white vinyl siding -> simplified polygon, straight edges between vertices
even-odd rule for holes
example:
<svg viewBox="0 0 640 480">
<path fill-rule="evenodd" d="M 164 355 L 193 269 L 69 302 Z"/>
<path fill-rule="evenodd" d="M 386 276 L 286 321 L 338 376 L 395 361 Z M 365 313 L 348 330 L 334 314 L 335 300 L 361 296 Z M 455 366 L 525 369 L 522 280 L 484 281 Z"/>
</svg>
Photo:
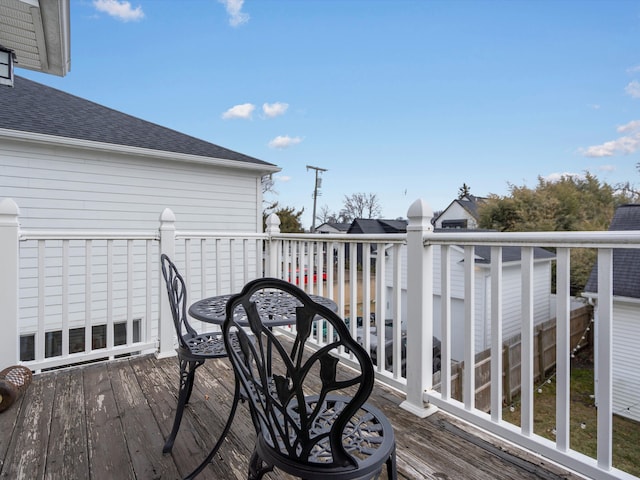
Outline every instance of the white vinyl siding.
<svg viewBox="0 0 640 480">
<path fill-rule="evenodd" d="M 452 245 L 450 255 L 452 358 L 461 360 L 464 349 L 464 249 Z M 490 348 L 491 318 L 491 294 L 489 265 L 477 264 L 475 268 L 475 352 L 480 352 Z M 520 333 L 521 305 L 521 266 L 519 261 L 503 265 L 503 284 L 502 288 L 503 308 L 503 336 L 505 340 Z M 534 262 L 534 320 L 536 324 L 551 320 L 551 259 Z M 441 329 L 440 320 L 441 290 L 440 277 L 441 273 L 440 246 L 434 245 L 433 252 L 434 323 L 433 328 L 434 335 L 439 338 Z M 404 245 L 401 250 L 402 322 L 406 322 L 406 281 L 407 249 Z M 386 278 L 387 298 L 390 298 L 394 281 L 392 271 L 392 255 L 387 256 Z M 386 307 L 387 318 L 392 318 L 392 304 L 388 299 Z"/>
<path fill-rule="evenodd" d="M 183 229 L 247 231 L 255 232 L 261 222 L 260 201 L 260 174 L 253 171 L 215 167 L 203 164 L 158 160 L 77 149 L 50 148 L 3 141 L 0 145 L 0 198 L 14 198 L 20 209 L 21 225 L 25 228 L 48 229 L 66 228 L 89 229 L 134 230 L 157 229 L 158 219 L 165 207 L 171 208 L 179 219 L 178 228 Z"/>
<path fill-rule="evenodd" d="M 176 215 L 176 228 L 180 231 L 258 232 L 262 227 L 260 168 L 232 168 L 77 148 L 6 140 L 0 141 L 0 198 L 12 198 L 20 208 L 19 222 L 23 229 L 48 230 L 69 229 L 81 231 L 148 232 L 152 235 L 158 232 L 160 215 L 166 207 Z M 44 318 L 45 332 L 59 330 L 65 323 L 71 328 L 93 325 L 139 320 L 143 330 L 158 315 L 159 269 L 154 262 L 149 279 L 144 260 L 146 248 L 157 259 L 158 246 L 156 241 L 136 240 L 129 244 L 126 240 L 111 240 L 112 263 L 111 284 L 107 284 L 107 240 L 94 240 L 91 245 L 92 263 L 86 266 L 86 241 L 40 241 L 21 241 L 20 250 L 20 332 L 24 335 L 37 334 L 38 318 Z M 227 266 L 240 251 L 231 255 L 229 244 L 205 245 L 209 270 L 217 267 L 217 258 Z M 64 254 L 68 259 L 68 285 L 61 284 Z M 202 244 L 190 246 L 193 261 L 198 263 Z M 175 249 L 179 261 L 185 258 L 185 241 Z M 127 248 L 132 248 L 134 262 L 129 272 Z M 42 275 L 39 280 L 38 266 L 40 255 L 44 260 Z M 90 287 L 86 286 L 85 271 L 92 273 Z M 149 294 L 153 299 L 151 312 L 148 306 Z M 251 249 L 254 260 L 256 248 L 254 244 Z"/>
<path fill-rule="evenodd" d="M 640 337 L 640 303 L 629 303 L 614 300 L 613 317 L 613 346 L 612 350 L 613 386 L 612 392 L 614 413 L 640 422 L 640 358 L 637 345 Z"/>
</svg>

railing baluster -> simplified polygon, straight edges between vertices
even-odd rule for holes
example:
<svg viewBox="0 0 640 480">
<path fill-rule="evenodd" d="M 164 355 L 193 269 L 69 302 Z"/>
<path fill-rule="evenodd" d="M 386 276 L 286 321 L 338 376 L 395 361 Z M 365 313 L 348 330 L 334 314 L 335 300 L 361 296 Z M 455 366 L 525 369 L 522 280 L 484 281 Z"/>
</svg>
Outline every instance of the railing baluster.
<svg viewBox="0 0 640 480">
<path fill-rule="evenodd" d="M 402 346 L 403 340 L 402 331 L 403 327 L 402 320 L 402 307 L 401 303 L 402 297 L 402 279 L 401 256 L 401 244 L 393 244 L 391 249 L 393 256 L 393 289 L 392 296 L 393 300 L 392 329 L 393 334 L 392 353 L 392 363 L 393 375 L 396 379 L 402 375 L 402 366 L 403 362 L 402 355 Z M 386 331 L 386 321 L 381 330 Z M 387 358 L 385 348 L 383 358 Z M 379 353 L 378 358 L 381 358 Z"/>
<path fill-rule="evenodd" d="M 534 433 L 533 407 L 534 355 L 533 338 L 534 316 L 533 302 L 534 298 L 533 279 L 534 252 L 532 247 L 522 247 L 521 252 L 522 269 L 521 276 L 522 281 L 521 294 L 521 313 L 522 317 L 521 322 L 521 428 L 523 435 L 530 436 Z"/>
<path fill-rule="evenodd" d="M 39 240 L 38 242 L 38 322 L 37 320 L 38 327 L 36 339 L 36 350 L 35 361 L 43 361 L 45 357 L 45 313 L 46 265 L 45 266 L 46 258 L 46 240 Z"/>
<path fill-rule="evenodd" d="M 371 326 L 371 251 L 372 245 L 369 241 L 363 249 L 362 287 L 362 299 L 363 307 L 362 316 L 363 320 L 362 329 L 362 340 L 365 350 L 370 353 L 371 342 L 369 333 Z"/>
<path fill-rule="evenodd" d="M 557 295 L 556 338 L 556 442 L 558 450 L 565 452 L 569 449 L 570 435 L 569 427 L 570 423 L 570 296 L 570 249 L 563 247 L 557 249 L 557 278 L 556 285 Z"/>
<path fill-rule="evenodd" d="M 145 267 L 146 277 L 146 287 L 145 318 L 141 325 L 140 339 L 143 343 L 151 340 L 153 303 L 153 266 L 156 262 L 156 258 L 152 254 L 152 241 L 148 239 L 144 241 L 145 243 L 146 269 Z"/>
<path fill-rule="evenodd" d="M 464 299 L 465 321 L 464 361 L 463 380 L 463 401 L 466 410 L 472 410 L 475 406 L 475 249 L 473 245 L 467 245 L 464 250 L 464 288 L 465 294 Z"/>
<path fill-rule="evenodd" d="M 357 337 L 357 289 L 358 245 L 364 251 L 364 244 L 350 243 L 349 270 L 349 293 L 348 297 L 349 301 L 349 311 L 350 323 L 349 325 L 351 336 L 355 338 Z"/>
<path fill-rule="evenodd" d="M 450 264 L 451 254 L 449 245 L 440 245 L 441 259 L 441 395 L 444 400 L 450 400 L 451 396 L 451 269 Z"/>
<path fill-rule="evenodd" d="M 62 345 L 62 356 L 66 358 L 69 354 L 69 240 L 62 240 L 62 257 L 61 294 L 61 323 Z"/>
<path fill-rule="evenodd" d="M 85 301 L 84 316 L 84 328 L 85 346 L 84 350 L 87 354 L 93 350 L 92 338 L 93 314 L 93 298 L 92 294 L 93 286 L 93 240 L 85 240 L 85 288 L 84 297 Z"/>
<path fill-rule="evenodd" d="M 502 418 L 503 388 L 502 323 L 502 247 L 493 246 L 491 249 L 491 265 L 490 269 L 491 273 L 491 417 L 493 422 L 499 422 Z"/>
<path fill-rule="evenodd" d="M 113 240 L 107 240 L 107 310 L 106 333 L 106 342 L 107 350 L 112 350 L 114 345 L 114 324 L 113 293 Z"/>
<path fill-rule="evenodd" d="M 215 241 L 215 254 L 216 276 L 216 295 L 222 295 L 222 268 L 221 264 L 222 260 L 221 243 L 221 239 L 217 238 Z"/>
<path fill-rule="evenodd" d="M 133 251 L 134 245 L 133 240 L 129 239 L 127 242 L 127 290 L 126 295 L 127 299 L 126 318 L 126 345 L 133 343 L 133 306 L 134 302 L 133 298 L 134 290 L 134 260 Z"/>
<path fill-rule="evenodd" d="M 382 372 L 385 368 L 384 361 L 380 361 L 385 357 L 383 353 L 385 348 L 384 341 L 384 321 L 386 313 L 386 290 L 385 286 L 386 276 L 385 243 L 377 243 L 376 268 L 376 307 L 375 324 L 377 335 L 375 348 L 378 360 L 377 370 Z"/>
<path fill-rule="evenodd" d="M 597 328 L 597 342 L 595 348 L 598 379 L 596 390 L 597 414 L 597 462 L 600 469 L 609 470 L 612 465 L 612 438 L 613 422 L 612 395 L 612 357 L 613 321 L 613 250 L 608 248 L 598 249 L 597 261 L 598 265 L 598 316 L 596 324 Z"/>
</svg>

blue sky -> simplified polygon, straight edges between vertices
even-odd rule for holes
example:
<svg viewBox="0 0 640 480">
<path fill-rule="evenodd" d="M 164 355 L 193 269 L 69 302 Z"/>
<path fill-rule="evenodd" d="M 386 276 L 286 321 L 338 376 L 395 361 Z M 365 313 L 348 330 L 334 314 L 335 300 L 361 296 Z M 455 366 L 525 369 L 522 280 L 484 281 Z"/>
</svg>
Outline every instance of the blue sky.
<svg viewBox="0 0 640 480">
<path fill-rule="evenodd" d="M 628 181 L 640 187 L 640 174 L 635 166 L 640 160 L 640 2 L 619 0 L 502 1 L 334 0 L 71 0 L 71 72 L 62 79 L 18 68 L 15 73 L 115 109 L 278 165 L 282 170 L 276 177 L 276 197 L 282 206 L 305 207 L 304 226 L 310 227 L 314 173 L 306 165 L 326 168 L 318 204 L 338 212 L 346 195 L 360 192 L 377 194 L 385 218 L 405 217 L 409 205 L 421 197 L 436 211 L 445 208 L 456 196 L 461 185 L 466 182 L 474 195 L 507 194 L 509 184 L 535 186 L 537 178 L 588 172 L 611 184 Z"/>
</svg>

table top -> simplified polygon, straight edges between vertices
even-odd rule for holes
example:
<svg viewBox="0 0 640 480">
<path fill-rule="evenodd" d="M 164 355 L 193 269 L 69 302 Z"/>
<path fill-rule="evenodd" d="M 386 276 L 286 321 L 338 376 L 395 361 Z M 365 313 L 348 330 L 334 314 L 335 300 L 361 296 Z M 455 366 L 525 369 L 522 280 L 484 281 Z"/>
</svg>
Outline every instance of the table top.
<svg viewBox="0 0 640 480">
<path fill-rule="evenodd" d="M 302 304 L 293 296 L 285 292 L 277 290 L 271 291 L 262 290 L 255 293 L 251 298 L 256 304 L 263 317 L 263 323 L 268 327 L 296 324 L 295 309 Z M 225 319 L 227 302 L 232 294 L 204 298 L 192 304 L 189 309 L 189 315 L 196 319 L 209 323 L 222 324 Z M 336 312 L 337 306 L 335 302 L 328 298 L 316 295 L 308 295 L 312 300 Z M 235 320 L 240 324 L 249 324 L 244 310 L 241 306 L 237 309 L 238 315 Z"/>
</svg>

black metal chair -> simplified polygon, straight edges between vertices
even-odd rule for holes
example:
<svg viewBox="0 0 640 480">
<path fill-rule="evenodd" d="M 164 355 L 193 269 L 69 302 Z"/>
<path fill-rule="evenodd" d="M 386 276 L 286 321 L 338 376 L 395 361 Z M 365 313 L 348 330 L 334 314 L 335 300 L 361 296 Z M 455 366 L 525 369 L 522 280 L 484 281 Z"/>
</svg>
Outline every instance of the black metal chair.
<svg viewBox="0 0 640 480">
<path fill-rule="evenodd" d="M 226 357 L 227 354 L 221 332 L 199 333 L 189 324 L 186 312 L 187 293 L 184 280 L 173 263 L 166 254 L 161 254 L 161 260 L 162 272 L 166 283 L 170 306 L 178 340 L 177 352 L 180 368 L 180 381 L 177 407 L 172 430 L 163 447 L 163 453 L 171 452 L 182 418 L 184 409 L 190 398 L 194 382 L 196 369 L 208 359 Z M 232 407 L 229 418 L 219 439 L 205 460 L 188 478 L 194 477 L 209 463 L 219 448 L 228 432 L 236 409 L 239 390 L 239 385 L 236 385 L 236 390 Z"/>
<path fill-rule="evenodd" d="M 388 478 L 396 479 L 395 437 L 391 424 L 380 410 L 366 403 L 374 385 L 374 369 L 369 355 L 350 335 L 345 323 L 329 309 L 313 301 L 300 288 L 279 279 L 263 278 L 248 283 L 240 293 L 232 297 L 227 304 L 223 335 L 236 378 L 248 400 L 257 437 L 254 451 L 250 460 L 248 479 L 257 480 L 274 467 L 304 479 L 369 479 L 380 474 L 385 464 Z M 294 297 L 298 304 L 295 321 L 296 336 L 290 347 L 280 342 L 278 336 L 263 324 L 262 316 L 270 312 L 259 312 L 251 297 L 263 291 L 274 289 Z M 312 330 L 312 323 L 321 318 L 326 319 L 335 331 L 333 342 L 316 350 L 304 349 Z M 339 358 L 335 355 L 342 346 L 359 363 L 360 371 L 337 372 Z M 236 320 L 248 317 L 249 333 Z"/>
</svg>

